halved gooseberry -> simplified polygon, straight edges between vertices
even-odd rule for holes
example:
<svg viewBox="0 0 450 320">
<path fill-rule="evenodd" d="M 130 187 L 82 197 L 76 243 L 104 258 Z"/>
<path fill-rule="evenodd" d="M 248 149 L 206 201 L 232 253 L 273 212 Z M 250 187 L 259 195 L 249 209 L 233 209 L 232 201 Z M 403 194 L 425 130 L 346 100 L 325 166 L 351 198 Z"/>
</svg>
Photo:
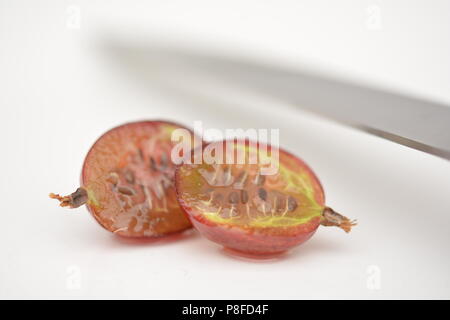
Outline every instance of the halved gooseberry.
<svg viewBox="0 0 450 320">
<path fill-rule="evenodd" d="M 348 232 L 355 223 L 326 206 L 323 188 L 313 171 L 299 158 L 285 151 L 261 144 L 230 140 L 210 143 L 202 152 L 197 152 L 176 169 L 175 180 L 179 203 L 189 216 L 194 227 L 207 238 L 222 245 L 228 249 L 249 255 L 269 255 L 283 252 L 308 240 L 321 224 L 325 226 L 337 226 Z M 268 169 L 270 163 L 279 164 L 273 174 L 263 173 L 263 168 Z M 204 158 L 208 149 L 214 160 L 207 163 Z M 239 152 L 244 156 L 238 161 Z M 252 157 L 259 160 L 251 162 Z M 199 157 L 204 157 L 199 162 Z"/>
<path fill-rule="evenodd" d="M 157 237 L 179 232 L 191 227 L 190 223 L 177 202 L 174 184 L 174 178 L 175 166 L 171 160 L 171 152 L 174 144 L 171 140 L 172 132 L 177 129 L 188 129 L 173 123 L 161 121 L 143 121 L 122 125 L 112 129 L 101 136 L 93 145 L 87 155 L 84 162 L 81 177 L 81 187 L 70 195 L 65 197 L 50 193 L 50 197 L 60 200 L 60 206 L 74 208 L 85 204 L 98 223 L 106 229 L 121 236 L 138 238 L 143 237 Z"/>
</svg>

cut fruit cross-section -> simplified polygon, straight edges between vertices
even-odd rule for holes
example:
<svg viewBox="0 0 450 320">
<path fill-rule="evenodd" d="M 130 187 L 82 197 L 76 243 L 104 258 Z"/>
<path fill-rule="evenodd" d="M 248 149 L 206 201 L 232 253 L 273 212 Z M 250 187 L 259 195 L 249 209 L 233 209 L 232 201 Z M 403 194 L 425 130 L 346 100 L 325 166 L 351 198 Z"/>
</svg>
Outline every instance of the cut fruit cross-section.
<svg viewBox="0 0 450 320">
<path fill-rule="evenodd" d="M 158 237 L 182 231 L 190 227 L 190 223 L 177 202 L 174 185 L 174 178 L 175 166 L 171 160 L 171 152 L 175 142 L 171 141 L 172 132 L 177 129 L 183 129 L 191 133 L 192 138 L 191 145 L 194 145 L 194 136 L 188 129 L 173 123 L 161 121 L 144 121 L 126 124 L 112 129 L 100 137 L 91 148 L 86 157 L 83 165 L 80 188 L 72 194 L 64 197 L 54 194 L 49 195 L 59 200 L 61 205 L 73 208 L 86 204 L 88 209 L 101 226 L 110 231 L 122 236 L 138 238 L 143 237 Z"/>
<path fill-rule="evenodd" d="M 327 226 L 337 226 L 348 232 L 355 223 L 326 206 L 323 188 L 313 171 L 300 159 L 285 151 L 261 144 L 230 140 L 210 143 L 202 152 L 195 152 L 189 160 L 177 167 L 175 178 L 178 200 L 196 228 L 209 239 L 222 245 L 228 249 L 249 254 L 262 255 L 283 252 L 309 239 L 321 224 Z M 215 150 L 215 154 L 221 154 L 222 158 L 213 156 L 214 160 L 204 161 L 208 150 Z M 269 166 L 276 164 L 275 170 L 269 174 Z M 252 163 L 251 159 L 259 159 Z"/>
</svg>

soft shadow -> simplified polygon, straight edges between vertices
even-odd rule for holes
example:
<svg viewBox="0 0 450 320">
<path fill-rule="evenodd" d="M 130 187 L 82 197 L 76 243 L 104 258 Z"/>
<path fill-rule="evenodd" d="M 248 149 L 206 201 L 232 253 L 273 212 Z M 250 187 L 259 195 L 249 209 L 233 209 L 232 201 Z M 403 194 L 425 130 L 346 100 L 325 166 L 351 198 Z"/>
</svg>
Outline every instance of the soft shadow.
<svg viewBox="0 0 450 320">
<path fill-rule="evenodd" d="M 222 256 L 240 261 L 252 263 L 259 263 L 263 264 L 268 263 L 278 263 L 290 260 L 309 259 L 313 259 L 314 255 L 323 255 L 332 252 L 334 253 L 348 251 L 348 247 L 334 243 L 319 237 L 317 238 L 313 238 L 307 242 L 294 248 L 291 250 L 285 252 L 268 255 L 250 255 L 221 247 L 216 250 Z"/>
<path fill-rule="evenodd" d="M 187 240 L 191 240 L 199 237 L 198 231 L 191 229 L 169 235 L 156 238 L 128 238 L 121 236 L 111 234 L 110 238 L 111 244 L 115 246 L 126 247 L 153 246 L 162 246 L 171 245 L 178 242 Z"/>
<path fill-rule="evenodd" d="M 342 254 L 346 254 L 350 250 L 350 246 L 340 245 L 336 242 L 332 242 L 326 239 L 319 236 L 316 236 L 308 241 L 308 242 L 291 251 L 291 259 L 295 260 L 312 259 L 316 255 L 326 255 L 327 253 L 331 253 L 342 252 Z"/>
<path fill-rule="evenodd" d="M 228 258 L 245 262 L 256 263 L 260 263 L 262 264 L 267 263 L 271 263 L 283 261 L 289 258 L 290 254 L 290 251 L 278 253 L 266 255 L 253 255 L 235 251 L 227 248 L 218 248 L 218 252 L 222 255 Z"/>
<path fill-rule="evenodd" d="M 197 52 L 195 53 L 157 43 L 139 45 L 122 43 L 114 40 L 104 40 L 99 49 L 110 62 L 111 69 L 121 74 L 122 78 L 128 79 L 147 92 L 152 92 L 162 95 L 179 106 L 166 106 L 184 112 L 201 115 L 217 115 L 217 119 L 222 123 L 233 123 L 233 127 L 248 127 L 249 123 L 255 124 L 255 120 L 263 127 L 267 126 L 267 117 L 253 109 L 259 106 L 251 106 L 245 101 L 235 100 L 235 95 L 250 92 L 245 86 L 237 86 L 219 77 L 216 71 L 209 68 L 213 63 L 208 57 Z"/>
</svg>

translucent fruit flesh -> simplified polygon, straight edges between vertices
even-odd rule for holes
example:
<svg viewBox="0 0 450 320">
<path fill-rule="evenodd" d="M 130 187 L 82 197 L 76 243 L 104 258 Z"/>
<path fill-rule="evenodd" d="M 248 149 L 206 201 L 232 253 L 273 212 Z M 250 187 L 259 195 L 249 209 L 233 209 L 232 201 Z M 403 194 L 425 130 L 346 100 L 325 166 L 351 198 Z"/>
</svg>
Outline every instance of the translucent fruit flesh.
<svg viewBox="0 0 450 320">
<path fill-rule="evenodd" d="M 323 215 L 325 209 L 324 194 L 321 184 L 310 168 L 298 158 L 279 149 L 279 164 L 276 174 L 263 175 L 261 168 L 268 167 L 269 159 L 251 164 L 247 161 L 242 164 L 221 164 L 190 161 L 194 164 L 186 163 L 178 167 L 176 173 L 176 185 L 179 202 L 188 214 L 194 226 L 209 239 L 231 249 L 252 254 L 268 254 L 284 251 L 309 239 L 314 233 L 320 224 L 336 225 L 340 227 L 341 221 L 332 222 Z M 228 157 L 236 160 L 236 154 L 243 151 L 247 160 L 255 153 L 260 159 L 273 157 L 246 142 L 228 142 L 233 144 L 231 148 L 226 147 L 224 142 L 211 143 L 208 148 L 222 150 L 223 160 Z M 351 227 L 353 222 L 332 211 L 348 223 Z"/>
<path fill-rule="evenodd" d="M 190 227 L 190 223 L 177 202 L 174 184 L 175 165 L 171 162 L 171 152 L 173 145 L 171 138 L 173 130 L 184 127 L 171 123 L 158 121 L 146 121 L 126 124 L 112 129 L 99 138 L 90 150 L 84 162 L 81 179 L 81 187 L 70 196 L 62 197 L 52 194 L 51 197 L 59 199 L 62 206 L 76 207 L 85 203 L 88 209 L 99 223 L 108 230 L 122 236 L 138 238 L 143 237 L 157 237 L 182 231 Z"/>
</svg>

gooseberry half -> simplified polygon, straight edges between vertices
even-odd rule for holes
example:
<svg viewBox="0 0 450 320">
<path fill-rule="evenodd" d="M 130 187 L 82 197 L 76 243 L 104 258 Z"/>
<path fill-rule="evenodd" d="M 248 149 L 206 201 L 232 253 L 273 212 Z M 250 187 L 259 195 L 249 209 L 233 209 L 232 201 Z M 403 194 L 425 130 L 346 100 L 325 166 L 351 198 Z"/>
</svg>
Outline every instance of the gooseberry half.
<svg viewBox="0 0 450 320">
<path fill-rule="evenodd" d="M 259 143 L 251 143 L 247 141 L 229 140 L 210 143 L 202 152 L 196 152 L 177 167 L 175 175 L 176 189 L 179 203 L 188 215 L 195 228 L 207 238 L 237 253 L 254 256 L 272 255 L 281 253 L 308 240 L 316 231 L 319 226 L 336 226 L 348 232 L 356 223 L 338 213 L 326 206 L 323 188 L 315 173 L 299 158 L 283 150 Z M 277 164 L 276 170 L 269 174 L 263 168 L 268 169 L 273 163 Z M 205 159 L 207 151 L 212 159 L 208 163 Z M 251 162 L 251 158 L 259 160 Z M 241 157 L 237 159 L 240 151 Z"/>
<path fill-rule="evenodd" d="M 175 166 L 171 160 L 171 152 L 175 142 L 171 141 L 172 132 L 177 129 L 184 129 L 191 133 L 188 129 L 174 123 L 162 121 L 143 121 L 125 124 L 112 129 L 101 136 L 90 149 L 84 161 L 81 177 L 81 185 L 73 194 L 66 196 L 62 196 L 52 193 L 49 197 L 58 199 L 63 207 L 77 208 L 85 204 L 90 212 L 100 225 L 109 231 L 121 236 L 136 238 L 158 237 L 179 232 L 191 227 L 191 224 L 177 202 L 174 184 L 174 178 Z"/>
</svg>

